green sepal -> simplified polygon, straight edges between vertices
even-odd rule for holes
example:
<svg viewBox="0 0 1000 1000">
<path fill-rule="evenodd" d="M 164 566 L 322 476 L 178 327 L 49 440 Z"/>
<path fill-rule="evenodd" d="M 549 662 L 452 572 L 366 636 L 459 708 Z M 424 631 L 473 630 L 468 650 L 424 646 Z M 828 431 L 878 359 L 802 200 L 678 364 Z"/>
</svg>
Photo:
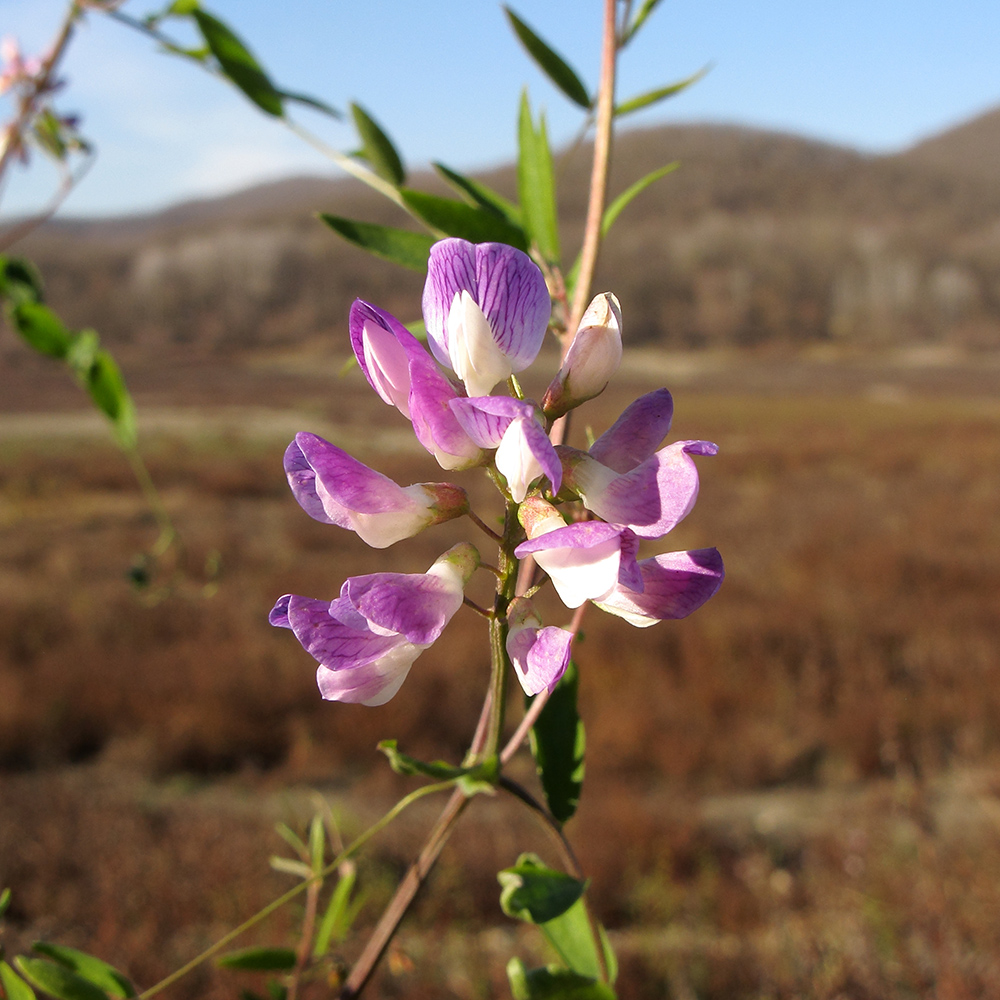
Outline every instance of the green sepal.
<svg viewBox="0 0 1000 1000">
<path fill-rule="evenodd" d="M 430 227 L 452 237 L 457 237 L 474 243 L 497 242 L 508 244 L 526 252 L 528 248 L 527 240 L 523 229 L 512 224 L 491 210 L 477 206 L 470 206 L 466 202 L 442 197 L 408 188 L 401 188 L 400 193 L 405 205 L 418 217 Z"/>
<path fill-rule="evenodd" d="M 635 182 L 613 200 L 603 213 L 601 224 L 601 235 L 605 237 L 624 208 L 639 194 L 657 180 L 679 168 L 681 162 L 675 161 L 651 172 Z"/>
<path fill-rule="evenodd" d="M 42 941 L 32 943 L 33 950 L 53 960 L 99 988 L 111 996 L 121 998 L 131 998 L 137 995 L 134 986 L 126 976 L 109 964 L 97 958 L 75 949 Z"/>
<path fill-rule="evenodd" d="M 519 207 L 485 184 L 451 169 L 440 162 L 435 162 L 431 165 L 455 190 L 466 197 L 470 204 L 478 205 L 493 212 L 514 226 L 521 227 L 521 211 Z"/>
<path fill-rule="evenodd" d="M 18 970 L 32 986 L 60 1000 L 108 1000 L 107 994 L 100 988 L 65 966 L 40 959 L 19 956 L 14 960 Z"/>
<path fill-rule="evenodd" d="M 517 170 L 519 200 L 522 207 L 524 229 L 528 237 L 537 247 L 543 258 L 550 263 L 558 262 L 560 255 L 554 167 L 547 136 L 544 113 L 540 117 L 538 130 L 534 127 L 527 90 L 522 92 L 518 125 L 519 148 Z"/>
<path fill-rule="evenodd" d="M 615 107 L 614 111 L 615 117 L 621 117 L 671 97 L 683 91 L 706 75 L 712 66 L 708 65 L 687 78 L 670 85 L 650 91 L 632 98 Z"/>
<path fill-rule="evenodd" d="M 608 984 L 555 965 L 528 970 L 520 959 L 515 957 L 509 961 L 506 969 L 511 990 L 514 1000 L 615 1000 L 616 994 Z"/>
<path fill-rule="evenodd" d="M 284 111 L 282 96 L 245 44 L 225 23 L 197 7 L 189 12 L 197 24 L 202 36 L 218 63 L 222 73 L 264 112 L 275 117 L 283 117 Z"/>
<path fill-rule="evenodd" d="M 296 952 L 289 948 L 267 947 L 252 947 L 228 953 L 219 957 L 216 961 L 219 966 L 231 969 L 255 971 L 290 971 L 295 967 L 297 959 Z"/>
<path fill-rule="evenodd" d="M 504 10 L 515 33 L 529 54 L 548 77 L 569 99 L 585 110 L 590 110 L 593 102 L 580 78 L 567 62 L 544 41 L 522 20 L 508 7 L 504 6 Z"/>
<path fill-rule="evenodd" d="M 436 242 L 435 238 L 423 233 L 416 233 L 392 227 L 352 220 L 326 213 L 320 213 L 319 218 L 347 241 L 378 257 L 419 272 L 426 271 L 431 246 Z"/>
<path fill-rule="evenodd" d="M 33 990 L 14 970 L 7 962 L 0 960 L 0 983 L 3 987 L 7 1000 L 36 1000 L 36 995 Z"/>
<path fill-rule="evenodd" d="M 567 874 L 550 868 L 535 854 L 525 853 L 520 856 L 515 866 L 499 871 L 497 877 L 501 887 L 500 906 L 507 915 L 533 924 L 545 924 L 559 917 L 580 900 L 586 888 L 586 883 Z"/>
<path fill-rule="evenodd" d="M 406 776 L 422 775 L 438 781 L 455 781 L 468 797 L 479 792 L 493 792 L 499 773 L 499 762 L 496 756 L 469 767 L 454 766 L 442 761 L 424 762 L 398 751 L 396 739 L 388 739 L 380 742 L 377 748 L 386 755 L 392 768 L 396 773 Z"/>
<path fill-rule="evenodd" d="M 400 156 L 392 142 L 377 122 L 370 116 L 366 110 L 356 103 L 351 103 L 349 107 L 357 131 L 362 143 L 360 154 L 368 163 L 377 175 L 397 187 L 405 183 L 405 170 Z"/>
<path fill-rule="evenodd" d="M 585 729 L 577 708 L 578 672 L 575 663 L 571 660 L 565 672 L 550 696 L 529 734 L 530 745 L 550 812 L 557 821 L 564 823 L 574 815 L 580 798 L 584 774 Z"/>
</svg>

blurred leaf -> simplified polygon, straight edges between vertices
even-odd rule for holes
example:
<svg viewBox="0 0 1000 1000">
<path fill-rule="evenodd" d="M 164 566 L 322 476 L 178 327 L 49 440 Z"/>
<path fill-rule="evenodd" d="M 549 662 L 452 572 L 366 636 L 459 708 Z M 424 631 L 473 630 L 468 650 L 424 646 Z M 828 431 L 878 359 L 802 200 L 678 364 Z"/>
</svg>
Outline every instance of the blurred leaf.
<svg viewBox="0 0 1000 1000">
<path fill-rule="evenodd" d="M 564 823 L 575 813 L 581 792 L 584 773 L 585 729 L 577 709 L 578 673 L 575 663 L 571 660 L 566 671 L 547 701 L 530 733 L 530 744 L 550 812 L 560 823 Z"/>
<path fill-rule="evenodd" d="M 12 895 L 11 891 L 8 886 L 0 894 L 0 918 L 2 918 L 8 909 L 11 901 Z"/>
<path fill-rule="evenodd" d="M 137 431 L 134 407 L 118 366 L 113 357 L 107 351 L 99 350 L 87 376 L 86 385 L 93 401 L 112 422 L 116 436 L 123 448 L 130 449 L 135 446 L 137 439 Z"/>
<path fill-rule="evenodd" d="M 331 941 L 342 942 L 346 937 L 360 906 L 360 899 L 351 904 L 351 895 L 357 879 L 356 871 L 352 869 L 340 877 L 333 891 L 319 926 L 314 943 L 313 958 L 319 958 L 326 954 L 329 949 Z"/>
<path fill-rule="evenodd" d="M 585 883 L 567 874 L 547 867 L 536 854 L 526 853 L 520 856 L 515 866 L 499 872 L 497 877 L 501 885 L 500 906 L 506 914 L 517 919 L 537 924 L 545 924 L 562 915 L 580 899 L 586 887 Z"/>
<path fill-rule="evenodd" d="M 471 203 L 479 205 L 484 208 L 489 209 L 515 226 L 521 227 L 521 211 L 517 206 L 483 183 L 467 177 L 438 162 L 433 162 L 433 166 L 443 178 L 457 190 L 467 196 Z"/>
<path fill-rule="evenodd" d="M 296 954 L 293 949 L 287 948 L 251 947 L 222 955 L 216 960 L 219 966 L 233 969 L 259 971 L 289 971 L 295 967 L 296 961 Z"/>
<path fill-rule="evenodd" d="M 619 969 L 617 957 L 614 951 L 607 933 L 603 925 L 597 924 L 600 938 L 600 942 L 604 958 L 604 962 L 607 972 L 607 981 L 613 986 L 616 982 L 618 977 Z"/>
<path fill-rule="evenodd" d="M 292 848 L 301 857 L 307 857 L 308 851 L 305 843 L 285 822 L 278 822 L 275 827 L 276 831 Z"/>
<path fill-rule="evenodd" d="M 481 791 L 492 791 L 498 772 L 498 759 L 494 757 L 471 767 L 454 766 L 442 761 L 424 762 L 398 751 L 396 740 L 388 739 L 380 742 L 377 748 L 386 755 L 392 768 L 396 773 L 407 776 L 422 775 L 441 781 L 456 780 L 468 796 Z"/>
<path fill-rule="evenodd" d="M 506 243 L 527 252 L 528 246 L 524 231 L 486 208 L 470 206 L 464 202 L 402 187 L 399 192 L 405 204 L 410 210 L 430 227 L 452 237 L 458 237 L 474 243 L 491 242 Z"/>
<path fill-rule="evenodd" d="M 519 117 L 518 193 L 522 208 L 524 226 L 527 236 L 535 244 L 546 261 L 553 263 L 558 261 L 560 254 L 553 162 L 546 131 L 544 114 L 540 118 L 538 131 L 534 126 L 526 89 L 522 94 Z"/>
<path fill-rule="evenodd" d="M 627 28 L 620 42 L 620 47 L 623 48 L 637 33 L 650 15 L 659 4 L 661 0 L 645 0 L 632 22 Z"/>
<path fill-rule="evenodd" d="M 32 986 L 60 1000 L 108 1000 L 107 994 L 101 989 L 64 966 L 41 959 L 33 959 L 20 955 L 15 961 L 18 969 Z"/>
<path fill-rule="evenodd" d="M 36 995 L 29 985 L 4 961 L 0 960 L 0 983 L 3 987 L 7 1000 L 36 1000 Z"/>
<path fill-rule="evenodd" d="M 36 302 L 22 301 L 11 310 L 11 317 L 13 324 L 21 336 L 32 348 L 40 353 L 56 358 L 64 359 L 73 341 L 73 336 L 54 312 L 47 307 Z"/>
<path fill-rule="evenodd" d="M 395 147 L 383 130 L 363 108 L 354 102 L 349 107 L 362 144 L 361 154 L 377 175 L 397 187 L 405 183 L 405 172 L 402 161 Z"/>
<path fill-rule="evenodd" d="M 545 42 L 506 5 L 504 9 L 510 23 L 517 36 L 536 63 L 556 86 L 572 101 L 584 109 L 589 110 L 592 105 L 592 101 L 585 87 L 576 73 L 563 58 Z"/>
<path fill-rule="evenodd" d="M 85 383 L 94 364 L 99 350 L 99 338 L 95 330 L 88 329 L 71 336 L 72 340 L 65 357 L 65 361 L 77 377 Z"/>
<path fill-rule="evenodd" d="M 312 869 L 315 874 L 321 872 L 324 866 L 326 837 L 322 817 L 317 814 L 311 820 L 309 832 L 309 856 Z"/>
<path fill-rule="evenodd" d="M 61 965 L 71 970 L 112 996 L 122 998 L 136 997 L 135 987 L 126 976 L 112 966 L 97 958 L 75 949 L 46 942 L 40 941 L 32 944 L 33 950 L 52 959 Z"/>
<path fill-rule="evenodd" d="M 260 65 L 244 44 L 227 25 L 198 7 L 190 11 L 203 37 L 225 76 L 233 82 L 245 95 L 266 113 L 281 118 L 284 114 L 282 97 Z"/>
<path fill-rule="evenodd" d="M 272 1000 L 285 1000 L 288 992 L 287 987 L 280 983 L 270 979 L 266 984 L 266 988 Z"/>
<path fill-rule="evenodd" d="M 607 984 L 597 981 L 592 977 L 584 976 L 570 970 L 553 965 L 528 971 L 522 961 L 515 957 L 510 960 L 507 966 L 508 978 L 514 1000 L 615 1000 L 616 994 Z"/>
<path fill-rule="evenodd" d="M 343 113 L 337 109 L 323 101 L 309 95 L 289 91 L 279 90 L 278 92 L 283 99 L 308 106 L 325 114 L 337 120 L 343 120 Z"/>
<path fill-rule="evenodd" d="M 603 978 L 600 959 L 598 955 L 597 944 L 584 900 L 580 898 L 562 914 L 541 925 L 542 932 L 567 966 L 575 972 L 599 980 Z"/>
<path fill-rule="evenodd" d="M 274 870 L 300 878 L 307 879 L 311 878 L 313 874 L 313 869 L 305 862 L 294 859 L 281 856 L 271 856 L 269 860 L 270 867 Z"/>
<path fill-rule="evenodd" d="M 0 298 L 7 298 L 13 307 L 25 302 L 42 303 L 44 296 L 41 275 L 33 263 L 25 258 L 8 258 L 0 255 Z"/>
<path fill-rule="evenodd" d="M 650 91 L 632 98 L 615 107 L 614 113 L 616 117 L 621 117 L 678 94 L 705 76 L 711 67 L 706 66 L 689 77 L 670 85 Z"/>
<path fill-rule="evenodd" d="M 174 0 L 167 9 L 166 13 L 178 16 L 187 16 L 193 14 L 199 7 L 199 0 Z"/>
<path fill-rule="evenodd" d="M 345 239 L 378 257 L 420 272 L 426 271 L 430 249 L 436 239 L 428 235 L 374 224 L 351 220 L 321 212 L 319 218 Z"/>
<path fill-rule="evenodd" d="M 46 108 L 36 117 L 32 126 L 32 133 L 40 148 L 58 162 L 65 161 L 68 150 L 67 142 L 64 134 L 65 126 L 51 110 Z"/>
<path fill-rule="evenodd" d="M 639 194 L 657 180 L 676 170 L 680 165 L 680 161 L 674 161 L 650 173 L 634 183 L 621 194 L 614 199 L 604 212 L 601 224 L 601 236 L 606 236 L 622 210 Z"/>
</svg>

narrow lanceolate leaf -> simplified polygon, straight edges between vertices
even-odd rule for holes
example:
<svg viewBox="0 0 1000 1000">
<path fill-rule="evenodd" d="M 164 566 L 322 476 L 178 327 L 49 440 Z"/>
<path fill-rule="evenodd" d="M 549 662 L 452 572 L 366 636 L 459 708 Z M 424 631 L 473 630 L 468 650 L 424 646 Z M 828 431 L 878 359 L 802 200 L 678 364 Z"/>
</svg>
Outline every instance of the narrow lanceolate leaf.
<svg viewBox="0 0 1000 1000">
<path fill-rule="evenodd" d="M 357 876 L 355 870 L 350 870 L 339 879 L 320 923 L 314 942 L 313 957 L 319 958 L 326 954 L 332 942 L 340 943 L 345 939 L 360 906 L 361 899 L 355 900 L 352 904 L 351 897 Z"/>
<path fill-rule="evenodd" d="M 627 28 L 620 42 L 621 47 L 624 47 L 637 33 L 660 2 L 660 0 L 644 0 L 643 4 L 630 24 Z"/>
<path fill-rule="evenodd" d="M 528 970 L 520 959 L 514 957 L 509 962 L 506 969 L 513 1000 L 615 1000 L 616 994 L 606 983 L 599 982 L 592 977 L 583 976 L 570 970 L 553 965 L 547 967 Z"/>
<path fill-rule="evenodd" d="M 616 117 L 621 117 L 678 94 L 705 76 L 711 67 L 707 65 L 694 74 L 682 80 L 670 85 L 650 91 L 627 100 L 615 107 L 614 113 Z"/>
<path fill-rule="evenodd" d="M 433 162 L 433 167 L 459 193 L 465 195 L 470 204 L 478 205 L 491 211 L 516 226 L 521 226 L 521 212 L 518 207 L 488 186 L 479 181 L 465 176 L 438 162 Z"/>
<path fill-rule="evenodd" d="M 5 888 L 0 894 L 0 918 L 3 917 L 9 907 L 12 896 L 11 890 L 9 888 Z"/>
<path fill-rule="evenodd" d="M 603 975 L 598 950 L 598 943 L 595 939 L 592 925 L 586 909 L 585 901 L 581 898 L 562 914 L 540 926 L 543 934 L 567 966 L 576 973 L 596 979 L 602 979 Z"/>
<path fill-rule="evenodd" d="M 266 113 L 276 117 L 282 117 L 284 112 L 282 97 L 258 62 L 245 45 L 227 25 L 201 9 L 196 7 L 191 13 L 205 41 L 218 63 L 222 73 L 251 100 Z"/>
<path fill-rule="evenodd" d="M 10 311 L 13 324 L 23 339 L 37 352 L 59 359 L 65 358 L 73 341 L 73 335 L 54 312 L 40 303 L 23 300 Z"/>
<path fill-rule="evenodd" d="M 584 726 L 577 709 L 578 673 L 574 662 L 570 661 L 565 673 L 550 696 L 530 734 L 530 744 L 550 812 L 559 822 L 564 823 L 575 813 L 581 792 L 584 770 L 585 736 Z"/>
<path fill-rule="evenodd" d="M 543 257 L 550 263 L 557 263 L 560 256 L 553 163 L 545 126 L 544 115 L 540 117 L 539 128 L 535 129 L 527 93 L 523 91 L 519 115 L 518 193 L 522 208 L 524 227 L 529 240 L 536 245 Z"/>
<path fill-rule="evenodd" d="M 400 193 L 405 205 L 419 218 L 430 227 L 450 237 L 458 237 L 474 243 L 497 242 L 514 246 L 526 252 L 529 248 L 523 228 L 512 224 L 489 209 L 469 205 L 464 202 L 402 187 Z"/>
<path fill-rule="evenodd" d="M 278 93 L 284 100 L 290 101 L 310 107 L 323 113 L 337 120 L 342 120 L 344 114 L 334 107 L 319 99 L 305 94 L 283 90 L 279 90 Z"/>
<path fill-rule="evenodd" d="M 244 949 L 226 954 L 217 959 L 217 965 L 227 968 L 256 971 L 288 971 L 294 968 L 296 963 L 296 954 L 294 950 L 289 948 L 273 948 L 261 947 Z"/>
<path fill-rule="evenodd" d="M 601 231 L 602 236 L 606 236 L 608 232 L 624 208 L 639 194 L 657 180 L 677 169 L 680 165 L 679 161 L 674 161 L 650 173 L 634 183 L 612 201 L 602 216 Z"/>
<path fill-rule="evenodd" d="M 505 12 L 512 27 L 520 41 L 537 64 L 555 85 L 572 101 L 588 111 L 592 105 L 592 100 L 578 75 L 561 56 L 545 42 L 522 20 L 508 7 L 504 7 Z"/>
<path fill-rule="evenodd" d="M 41 959 L 34 959 L 19 955 L 15 960 L 18 969 L 27 981 L 36 988 L 60 1000 L 108 1000 L 107 994 L 100 988 L 66 967 Z"/>
<path fill-rule="evenodd" d="M 351 102 L 350 109 L 362 146 L 360 153 L 369 164 L 377 175 L 397 187 L 405 182 L 405 172 L 402 161 L 395 147 L 384 131 L 372 117 L 359 105 Z"/>
<path fill-rule="evenodd" d="M 36 1000 L 36 995 L 29 985 L 4 961 L 0 961 L 0 983 L 3 987 L 7 1000 Z"/>
<path fill-rule="evenodd" d="M 436 240 L 431 236 L 379 225 L 351 220 L 321 212 L 320 218 L 343 238 L 378 257 L 420 272 L 426 271 L 430 248 Z"/>
<path fill-rule="evenodd" d="M 127 977 L 108 963 L 75 949 L 46 942 L 40 941 L 32 945 L 33 950 L 48 957 L 77 974 L 113 997 L 127 998 L 136 997 L 135 988 Z"/>
<path fill-rule="evenodd" d="M 579 901 L 586 887 L 586 883 L 545 865 L 537 855 L 527 853 L 520 856 L 515 866 L 500 871 L 497 876 L 502 888 L 500 899 L 501 908 L 509 916 L 531 923 L 544 924 L 555 919 L 565 913 Z"/>
</svg>

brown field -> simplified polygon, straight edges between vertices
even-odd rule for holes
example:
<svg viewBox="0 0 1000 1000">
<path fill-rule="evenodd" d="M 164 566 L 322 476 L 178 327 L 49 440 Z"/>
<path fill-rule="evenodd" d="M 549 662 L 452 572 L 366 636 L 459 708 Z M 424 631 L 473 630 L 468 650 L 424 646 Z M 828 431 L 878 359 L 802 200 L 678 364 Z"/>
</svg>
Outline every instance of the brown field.
<svg viewBox="0 0 1000 1000">
<path fill-rule="evenodd" d="M 849 360 L 646 355 L 631 363 L 611 391 L 579 414 L 600 432 L 634 394 L 665 383 L 676 393 L 675 437 L 717 440 L 721 455 L 701 461 L 702 492 L 695 510 L 663 547 L 719 546 L 729 574 L 719 595 L 691 619 L 640 631 L 591 609 L 578 650 L 589 748 L 583 807 L 568 827 L 622 959 L 622 997 L 954 1000 L 1000 994 L 1000 399 L 997 361 L 907 356 Z M 316 429 L 405 483 L 438 477 L 433 460 L 408 443 L 405 424 L 353 376 L 341 381 L 286 357 L 241 368 L 130 372 L 146 427 L 144 455 L 185 543 L 172 593 L 136 592 L 126 579 L 134 557 L 155 541 L 155 527 L 123 459 L 88 420 L 72 413 L 48 375 L 13 379 L 0 413 L 0 882 L 15 893 L 2 941 L 11 954 L 41 936 L 96 952 L 148 986 L 292 883 L 266 864 L 284 846 L 272 829 L 279 818 L 301 827 L 310 815 L 309 788 L 329 799 L 347 837 L 359 831 L 413 784 L 392 774 L 374 745 L 387 736 L 418 757 L 458 760 L 471 734 L 488 672 L 481 619 L 461 613 L 388 706 L 374 710 L 321 702 L 310 661 L 289 634 L 265 624 L 273 599 L 285 591 L 334 597 L 345 575 L 391 568 L 417 572 L 473 526 L 449 524 L 377 553 L 339 529 L 312 522 L 288 495 L 280 455 L 294 429 Z M 540 959 L 538 940 L 501 915 L 494 872 L 528 848 L 549 856 L 547 839 L 514 802 L 476 800 L 400 936 L 373 996 L 478 998 L 508 995 L 502 968 L 512 952 Z M 370 925 L 436 809 L 423 802 L 378 839 L 360 867 L 368 899 L 358 930 Z M 202 970 L 173 989 L 170 997 L 233 997 L 235 975 Z M 246 941 L 286 943 L 297 912 L 291 908 Z M 489 493 L 480 473 L 463 475 L 488 516 Z M 514 772 L 532 782 L 530 761 L 518 759 Z M 222 567 L 206 592 L 205 565 Z"/>
</svg>

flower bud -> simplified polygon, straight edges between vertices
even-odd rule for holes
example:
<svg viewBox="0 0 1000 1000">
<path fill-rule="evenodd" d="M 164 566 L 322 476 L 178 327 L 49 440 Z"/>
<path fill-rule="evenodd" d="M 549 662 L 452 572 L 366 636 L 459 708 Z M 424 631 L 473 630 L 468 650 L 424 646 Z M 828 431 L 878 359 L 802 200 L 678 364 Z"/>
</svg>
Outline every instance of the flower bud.
<svg viewBox="0 0 1000 1000">
<path fill-rule="evenodd" d="M 618 369 L 622 356 L 622 319 L 619 301 L 612 293 L 606 292 L 595 297 L 586 310 L 560 369 L 545 393 L 542 404 L 544 412 L 551 417 L 556 417 L 600 394 Z"/>
</svg>

